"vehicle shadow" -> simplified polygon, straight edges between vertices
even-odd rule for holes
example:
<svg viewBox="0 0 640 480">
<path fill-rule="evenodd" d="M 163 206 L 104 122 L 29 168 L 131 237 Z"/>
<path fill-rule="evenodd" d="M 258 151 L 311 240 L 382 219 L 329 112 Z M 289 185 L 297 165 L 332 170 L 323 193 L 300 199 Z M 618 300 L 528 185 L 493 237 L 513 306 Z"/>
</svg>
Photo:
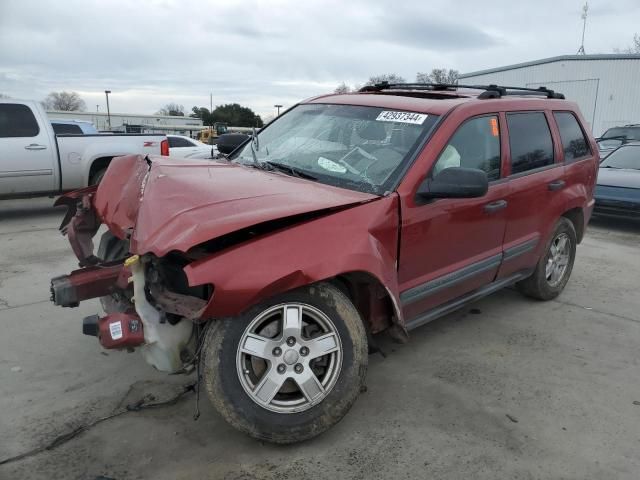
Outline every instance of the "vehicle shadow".
<svg viewBox="0 0 640 480">
<path fill-rule="evenodd" d="M 621 217 L 614 217 L 595 215 L 591 219 L 589 225 L 595 227 L 608 230 L 613 230 L 626 233 L 633 233 L 640 234 L 640 219 L 627 218 Z"/>
<path fill-rule="evenodd" d="M 53 207 L 54 198 L 37 198 L 35 199 L 0 200 L 0 221 L 18 219 L 26 219 L 30 217 L 62 217 L 67 210 L 62 207 Z"/>
</svg>

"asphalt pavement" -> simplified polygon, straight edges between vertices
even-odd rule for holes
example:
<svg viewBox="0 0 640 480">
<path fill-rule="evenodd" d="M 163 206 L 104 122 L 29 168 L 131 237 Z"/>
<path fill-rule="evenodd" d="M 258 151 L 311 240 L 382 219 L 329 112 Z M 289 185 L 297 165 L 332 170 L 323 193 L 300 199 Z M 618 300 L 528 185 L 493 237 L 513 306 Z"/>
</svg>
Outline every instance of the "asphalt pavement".
<svg viewBox="0 0 640 480">
<path fill-rule="evenodd" d="M 153 370 L 138 354 L 103 350 L 95 339 L 81 335 L 81 317 L 101 311 L 94 300 L 73 309 L 54 307 L 49 300 L 49 279 L 77 267 L 66 239 L 56 230 L 63 212 L 51 208 L 51 198 L 0 202 L 0 460 L 30 452 L 19 460 L 0 466 L 0 479 L 336 479 L 514 479 L 638 479 L 640 472 L 640 223 L 596 218 L 579 248 L 572 277 L 563 295 L 551 302 L 531 301 L 510 288 L 412 332 L 409 344 L 401 345 L 382 340 L 382 352 L 371 355 L 366 389 L 344 420 L 322 436 L 296 446 L 275 446 L 258 442 L 230 428 L 209 404 L 204 391 L 199 403 L 200 417 L 195 422 L 196 396 L 190 391 L 172 404 L 121 414 L 86 427 L 137 402 L 158 403 L 175 398 L 194 380 L 193 376 L 169 376 Z M 67 440 L 59 437 L 75 430 L 77 435 Z M 39 451 L 57 438 L 55 448 Z"/>
</svg>

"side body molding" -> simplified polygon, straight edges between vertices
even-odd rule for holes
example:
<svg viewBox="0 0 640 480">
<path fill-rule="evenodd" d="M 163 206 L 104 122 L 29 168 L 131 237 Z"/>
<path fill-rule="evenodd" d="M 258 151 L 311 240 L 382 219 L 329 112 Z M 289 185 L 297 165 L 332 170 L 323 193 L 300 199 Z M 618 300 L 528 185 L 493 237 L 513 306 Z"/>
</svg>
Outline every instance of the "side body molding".
<svg viewBox="0 0 640 480">
<path fill-rule="evenodd" d="M 272 296 L 295 288 L 350 272 L 364 272 L 373 276 L 384 286 L 391 296 L 398 322 L 403 326 L 398 290 L 396 265 L 397 259 L 399 215 L 397 193 L 370 202 L 345 209 L 334 214 L 290 227 L 226 249 L 221 252 L 189 264 L 185 270 L 190 285 L 213 284 L 214 293 L 203 315 L 212 318 L 216 318 L 236 315 L 259 302 Z"/>
</svg>

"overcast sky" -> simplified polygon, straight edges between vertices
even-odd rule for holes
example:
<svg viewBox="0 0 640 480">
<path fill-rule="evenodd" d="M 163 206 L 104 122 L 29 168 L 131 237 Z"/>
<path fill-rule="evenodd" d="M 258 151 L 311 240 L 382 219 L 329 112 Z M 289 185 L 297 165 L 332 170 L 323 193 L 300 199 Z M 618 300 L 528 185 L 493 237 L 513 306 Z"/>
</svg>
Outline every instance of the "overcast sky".
<svg viewBox="0 0 640 480">
<path fill-rule="evenodd" d="M 353 0 L 341 1 L 280 0 L 258 1 L 169 0 L 157 1 L 109 0 L 0 0 L 0 92 L 17 98 L 42 99 L 49 91 L 72 90 L 79 92 L 90 110 L 105 110 L 104 89 L 111 89 L 111 111 L 127 113 L 153 113 L 169 101 L 182 104 L 188 112 L 193 105 L 208 106 L 211 91 L 214 104 L 237 102 L 250 107 L 263 116 L 272 114 L 274 104 L 290 105 L 306 97 L 331 91 L 341 82 L 361 84 L 374 74 L 394 72 L 412 81 L 417 71 L 428 71 L 437 66 L 466 72 L 564 54 L 575 54 L 579 46 L 582 25 L 580 0 L 552 0 L 518 1 L 511 0 L 442 2 Z M 606 53 L 630 45 L 634 32 L 640 32 L 640 0 L 600 0 L 591 1 L 585 45 L 587 53 Z"/>
</svg>

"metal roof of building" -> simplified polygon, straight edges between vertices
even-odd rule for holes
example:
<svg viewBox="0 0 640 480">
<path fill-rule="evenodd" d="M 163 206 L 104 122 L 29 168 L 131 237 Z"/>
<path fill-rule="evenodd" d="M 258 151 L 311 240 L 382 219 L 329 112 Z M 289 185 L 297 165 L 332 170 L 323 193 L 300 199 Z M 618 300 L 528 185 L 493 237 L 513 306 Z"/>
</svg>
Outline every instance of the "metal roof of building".
<svg viewBox="0 0 640 480">
<path fill-rule="evenodd" d="M 579 61 L 602 60 L 640 60 L 640 54 L 593 54 L 591 55 L 566 55 L 551 57 L 543 59 L 500 67 L 466 73 L 460 75 L 459 78 L 465 78 L 504 71 L 511 70 L 544 64 L 562 61 Z"/>
</svg>

